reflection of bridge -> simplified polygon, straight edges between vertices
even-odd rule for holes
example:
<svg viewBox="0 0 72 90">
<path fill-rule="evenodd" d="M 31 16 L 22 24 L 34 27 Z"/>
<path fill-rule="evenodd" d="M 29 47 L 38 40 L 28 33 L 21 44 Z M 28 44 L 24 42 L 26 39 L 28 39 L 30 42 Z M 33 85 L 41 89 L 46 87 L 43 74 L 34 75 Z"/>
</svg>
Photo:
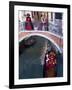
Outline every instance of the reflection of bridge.
<svg viewBox="0 0 72 90">
<path fill-rule="evenodd" d="M 59 50 L 61 49 L 59 48 L 63 48 L 63 41 L 62 37 L 60 37 L 47 31 L 48 32 L 20 32 L 19 35 L 19 41 L 20 41 L 27 37 L 37 35 L 37 36 L 41 36 L 46 38 L 56 45 Z"/>
</svg>

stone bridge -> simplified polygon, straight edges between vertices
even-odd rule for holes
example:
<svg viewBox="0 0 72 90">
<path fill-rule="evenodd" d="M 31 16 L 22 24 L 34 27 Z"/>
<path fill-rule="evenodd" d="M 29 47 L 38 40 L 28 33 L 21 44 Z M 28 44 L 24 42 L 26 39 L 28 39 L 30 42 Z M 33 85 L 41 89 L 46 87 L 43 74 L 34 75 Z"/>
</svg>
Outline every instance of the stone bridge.
<svg viewBox="0 0 72 90">
<path fill-rule="evenodd" d="M 37 32 L 39 31 L 35 32 L 26 32 L 22 31 L 24 32 L 19 32 L 19 42 L 21 42 L 24 38 L 32 36 L 40 36 L 45 38 L 49 40 L 55 45 L 56 45 L 56 47 L 60 50 L 62 47 L 63 49 L 63 38 L 59 36 L 47 31 L 48 32 Z"/>
</svg>

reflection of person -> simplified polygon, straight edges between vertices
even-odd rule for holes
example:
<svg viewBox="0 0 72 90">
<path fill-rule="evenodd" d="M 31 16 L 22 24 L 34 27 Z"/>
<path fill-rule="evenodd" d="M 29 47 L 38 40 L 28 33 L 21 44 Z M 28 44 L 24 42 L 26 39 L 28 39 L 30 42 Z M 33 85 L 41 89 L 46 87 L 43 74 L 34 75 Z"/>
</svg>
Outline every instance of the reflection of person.
<svg viewBox="0 0 72 90">
<path fill-rule="evenodd" d="M 33 30 L 33 26 L 30 16 L 30 14 L 27 14 L 25 25 L 25 29 L 28 30 Z"/>
</svg>

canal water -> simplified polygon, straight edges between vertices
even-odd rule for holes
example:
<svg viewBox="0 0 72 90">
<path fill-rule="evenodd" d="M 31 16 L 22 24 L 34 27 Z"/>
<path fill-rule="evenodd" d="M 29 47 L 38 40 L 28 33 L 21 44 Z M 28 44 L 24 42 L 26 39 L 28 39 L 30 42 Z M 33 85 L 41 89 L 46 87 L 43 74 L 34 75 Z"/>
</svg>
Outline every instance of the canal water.
<svg viewBox="0 0 72 90">
<path fill-rule="evenodd" d="M 51 46 L 54 46 L 56 50 L 56 47 L 48 40 L 42 37 L 38 36 L 34 36 L 34 37 L 36 41 L 37 42 L 33 45 L 29 47 L 24 49 L 22 53 L 19 57 L 19 79 L 23 79 L 36 78 L 43 78 L 43 66 L 41 62 L 42 62 L 41 59 L 42 54 L 44 51 L 43 52 L 43 47 L 45 47 L 45 45 L 46 41 L 49 45 L 49 43 L 53 45 Z M 60 55 L 58 51 L 57 56 L 57 66 L 56 67 L 57 77 L 62 77 L 63 75 L 63 59 L 61 53 Z"/>
</svg>

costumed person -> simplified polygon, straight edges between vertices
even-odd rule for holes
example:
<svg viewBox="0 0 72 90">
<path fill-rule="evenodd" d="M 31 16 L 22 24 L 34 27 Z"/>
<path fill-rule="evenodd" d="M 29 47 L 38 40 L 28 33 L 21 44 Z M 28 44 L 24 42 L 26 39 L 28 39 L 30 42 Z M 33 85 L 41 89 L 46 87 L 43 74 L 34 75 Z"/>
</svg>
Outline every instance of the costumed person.
<svg viewBox="0 0 72 90">
<path fill-rule="evenodd" d="M 37 29 L 44 31 L 48 31 L 48 19 L 45 15 L 44 12 L 41 16 L 41 21 L 39 25 L 39 28 Z"/>
<path fill-rule="evenodd" d="M 55 77 L 56 76 L 56 72 L 55 68 L 57 63 L 56 60 L 56 55 L 55 51 L 51 51 L 48 53 L 46 53 L 44 63 L 45 61 L 44 68 L 45 71 L 44 72 L 44 77 Z"/>
<path fill-rule="evenodd" d="M 28 12 L 25 23 L 25 29 L 28 30 L 33 30 L 33 26 L 30 15 Z"/>
</svg>

